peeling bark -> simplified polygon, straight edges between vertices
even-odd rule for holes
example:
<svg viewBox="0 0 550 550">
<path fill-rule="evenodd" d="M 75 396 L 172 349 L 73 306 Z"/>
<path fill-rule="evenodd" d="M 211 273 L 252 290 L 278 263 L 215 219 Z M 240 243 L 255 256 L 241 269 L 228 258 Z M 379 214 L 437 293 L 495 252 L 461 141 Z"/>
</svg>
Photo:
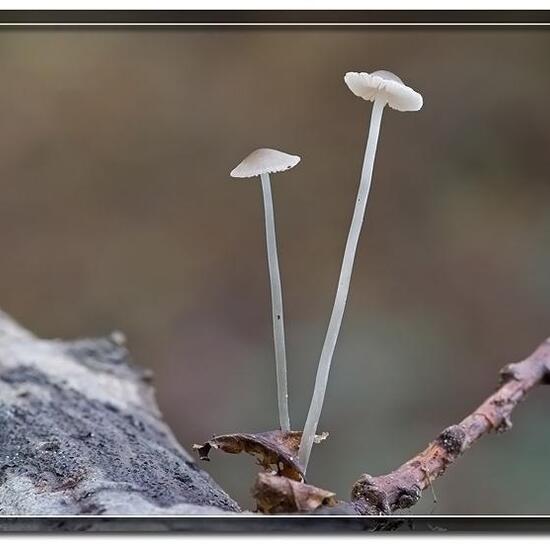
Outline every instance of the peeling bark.
<svg viewBox="0 0 550 550">
<path fill-rule="evenodd" d="M 69 342 L 39 339 L 0 311 L 0 515 L 29 514 L 41 515 L 64 514 L 216 514 L 239 511 L 238 505 L 209 477 L 179 445 L 163 420 L 155 401 L 153 388 L 150 384 L 151 374 L 132 365 L 120 333 L 113 333 L 110 337 Z"/>
</svg>

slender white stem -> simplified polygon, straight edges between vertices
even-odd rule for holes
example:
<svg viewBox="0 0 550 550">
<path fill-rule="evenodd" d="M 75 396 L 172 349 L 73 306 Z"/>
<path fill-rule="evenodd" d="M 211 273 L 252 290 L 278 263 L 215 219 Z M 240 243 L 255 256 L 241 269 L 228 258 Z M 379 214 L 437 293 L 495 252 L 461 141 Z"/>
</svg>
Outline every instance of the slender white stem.
<svg viewBox="0 0 550 550">
<path fill-rule="evenodd" d="M 271 291 L 275 355 L 277 384 L 278 404 L 280 428 L 284 431 L 290 431 L 290 423 L 288 401 L 288 390 L 283 311 L 282 293 L 278 259 L 277 251 L 273 204 L 269 174 L 262 174 L 261 177 L 265 215 L 266 238 Z"/>
<path fill-rule="evenodd" d="M 382 115 L 385 104 L 384 100 L 375 100 L 372 110 L 370 125 L 357 198 L 343 259 L 335 300 L 320 358 L 317 372 L 313 395 L 303 432 L 299 452 L 299 460 L 304 472 L 306 471 L 320 416 L 326 390 L 331 363 L 337 340 L 346 304 L 357 246 L 363 221 L 372 178 L 374 162 Z"/>
</svg>

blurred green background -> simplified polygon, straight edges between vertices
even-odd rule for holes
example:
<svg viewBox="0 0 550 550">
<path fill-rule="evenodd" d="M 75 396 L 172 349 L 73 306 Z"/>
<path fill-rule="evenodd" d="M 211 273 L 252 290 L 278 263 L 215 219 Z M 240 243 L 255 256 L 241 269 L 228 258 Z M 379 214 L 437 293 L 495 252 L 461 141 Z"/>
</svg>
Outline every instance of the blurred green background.
<svg viewBox="0 0 550 550">
<path fill-rule="evenodd" d="M 370 199 L 347 308 L 332 370 L 320 428 L 332 435 L 312 456 L 308 480 L 346 497 L 360 473 L 385 474 L 425 446 L 442 428 L 463 418 L 495 387 L 499 367 L 528 355 L 550 332 L 550 32 L 533 30 L 465 30 L 279 29 L 255 28 L 243 30 L 112 31 L 1 31 L 0 36 L 0 245 L 2 252 L 0 306 L 42 336 L 68 338 L 104 334 L 115 328 L 126 332 L 135 361 L 154 370 L 161 409 L 186 448 L 215 434 L 276 428 L 276 394 L 261 192 L 256 180 L 232 181 L 228 172 L 255 147 L 273 147 L 302 156 L 302 163 L 292 171 L 272 177 L 284 295 L 292 421 L 298 430 L 305 419 L 357 189 L 371 105 L 353 96 L 342 82 L 345 71 L 391 69 L 424 95 L 424 108 L 416 114 L 385 110 Z M 455 514 L 550 513 L 550 403 L 548 391 L 539 388 L 517 412 L 513 431 L 485 439 L 435 484 L 437 507 L 427 493 L 413 511 Z M 252 457 L 214 454 L 206 469 L 246 507 L 255 470 Z"/>
</svg>

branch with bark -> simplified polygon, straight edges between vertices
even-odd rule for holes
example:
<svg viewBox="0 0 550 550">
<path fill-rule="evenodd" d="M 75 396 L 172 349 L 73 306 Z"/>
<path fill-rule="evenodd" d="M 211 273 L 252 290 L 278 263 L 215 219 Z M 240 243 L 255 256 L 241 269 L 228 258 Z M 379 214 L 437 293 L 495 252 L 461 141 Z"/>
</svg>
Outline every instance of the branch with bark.
<svg viewBox="0 0 550 550">
<path fill-rule="evenodd" d="M 422 492 L 431 486 L 432 481 L 444 474 L 449 466 L 481 437 L 492 432 L 503 432 L 511 428 L 511 415 L 514 409 L 535 386 L 550 383 L 550 339 L 548 339 L 530 356 L 521 362 L 505 366 L 500 372 L 500 387 L 474 411 L 459 423 L 448 427 L 420 453 L 389 474 L 373 477 L 365 473 L 354 485 L 352 491 L 352 501 L 357 511 L 363 514 L 389 514 L 398 509 L 409 508 L 419 501 Z"/>
</svg>

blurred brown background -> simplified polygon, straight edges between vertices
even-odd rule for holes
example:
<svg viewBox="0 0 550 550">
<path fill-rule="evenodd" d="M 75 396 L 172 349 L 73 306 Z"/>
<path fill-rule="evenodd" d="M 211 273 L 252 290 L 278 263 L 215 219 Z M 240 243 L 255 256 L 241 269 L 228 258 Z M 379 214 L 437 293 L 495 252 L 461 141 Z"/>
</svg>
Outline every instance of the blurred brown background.
<svg viewBox="0 0 550 550">
<path fill-rule="evenodd" d="M 320 428 L 332 433 L 326 443 L 314 450 L 308 478 L 345 498 L 359 473 L 384 474 L 419 450 L 445 426 L 460 419 L 494 388 L 499 367 L 529 354 L 550 332 L 550 107 L 550 32 L 531 30 L 253 30 L 108 31 L 3 31 L 0 35 L 0 245 L 2 252 L 0 306 L 42 336 L 72 338 L 123 329 L 136 361 L 155 370 L 158 397 L 166 418 L 186 448 L 214 433 L 267 430 L 276 427 L 275 377 L 261 195 L 257 181 L 233 181 L 227 174 L 252 149 L 265 145 L 303 156 L 297 169 L 273 177 L 286 318 L 292 424 L 300 429 L 309 404 L 317 362 L 330 311 L 357 187 L 371 106 L 352 95 L 342 81 L 345 71 L 391 69 L 424 95 L 425 107 L 418 113 L 385 112 L 370 199 L 345 318 L 335 357 Z M 482 441 L 434 486 L 439 500 L 435 513 L 549 513 L 550 507 L 549 392 L 541 388 L 517 412 L 512 432 Z M 251 457 L 216 455 L 206 467 L 226 489 L 247 506 L 255 468 Z M 413 511 L 430 512 L 434 507 L 428 494 Z"/>
</svg>

